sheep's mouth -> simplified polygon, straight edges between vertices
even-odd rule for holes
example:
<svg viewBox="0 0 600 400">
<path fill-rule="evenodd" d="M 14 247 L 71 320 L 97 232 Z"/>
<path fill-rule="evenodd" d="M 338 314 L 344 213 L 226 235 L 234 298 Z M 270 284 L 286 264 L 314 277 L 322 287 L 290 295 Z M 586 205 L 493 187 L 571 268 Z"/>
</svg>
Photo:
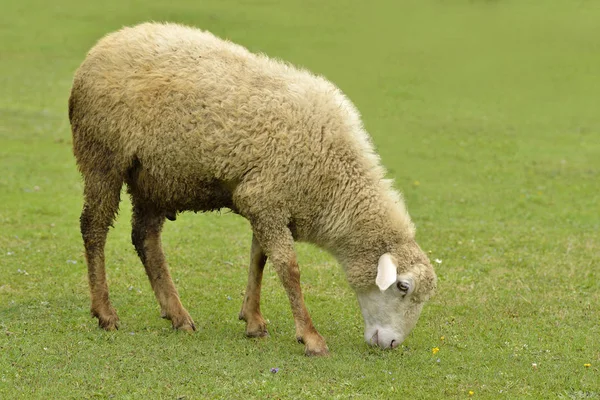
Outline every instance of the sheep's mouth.
<svg viewBox="0 0 600 400">
<path fill-rule="evenodd" d="M 379 345 L 378 340 L 378 335 L 379 331 L 377 329 L 373 335 L 370 340 L 370 344 L 373 345 L 377 346 Z"/>
</svg>

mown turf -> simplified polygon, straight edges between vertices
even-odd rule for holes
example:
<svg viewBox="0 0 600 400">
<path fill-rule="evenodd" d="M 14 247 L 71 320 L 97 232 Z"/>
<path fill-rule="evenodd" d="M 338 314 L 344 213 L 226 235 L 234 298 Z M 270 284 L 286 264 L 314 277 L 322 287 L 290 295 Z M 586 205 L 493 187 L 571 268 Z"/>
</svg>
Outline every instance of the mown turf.
<svg viewBox="0 0 600 400">
<path fill-rule="evenodd" d="M 465 398 L 600 398 L 599 264 L 600 260 L 600 6 L 595 1 L 458 1 L 197 1 L 2 1 L 0 10 L 0 398 Z M 183 301 L 200 329 L 191 335 L 173 332 L 168 322 L 160 319 L 157 303 L 129 240 L 129 203 L 124 199 L 118 221 L 109 236 L 106 255 L 112 299 L 123 323 L 119 332 L 103 333 L 89 316 L 88 291 L 78 223 L 82 185 L 72 157 L 66 107 L 73 72 L 97 38 L 124 25 L 149 20 L 171 20 L 196 25 L 256 50 L 302 65 L 336 82 L 356 103 L 390 173 L 405 196 L 422 247 L 438 260 L 439 294 L 427 305 L 415 330 L 399 350 L 384 352 L 363 343 L 361 313 L 341 270 L 328 254 L 307 244 L 298 246 L 305 295 L 317 327 L 326 338 L 333 356 L 322 359 L 305 358 L 294 338 L 294 327 L 285 295 L 272 269 L 266 269 L 262 310 L 270 322 L 270 338 L 248 341 L 237 318 L 245 284 L 250 235 L 248 223 L 232 214 L 183 215 L 165 227 L 165 249 Z"/>
</svg>

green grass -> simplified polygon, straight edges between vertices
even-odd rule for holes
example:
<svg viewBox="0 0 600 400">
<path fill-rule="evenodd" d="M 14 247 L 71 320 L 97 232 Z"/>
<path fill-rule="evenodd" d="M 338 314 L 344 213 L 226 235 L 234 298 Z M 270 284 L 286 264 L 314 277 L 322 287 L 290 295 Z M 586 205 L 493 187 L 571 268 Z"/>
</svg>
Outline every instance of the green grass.
<svg viewBox="0 0 600 400">
<path fill-rule="evenodd" d="M 0 42 L 0 398 L 365 398 L 470 398 L 509 399 L 600 398 L 600 23 L 600 5 L 594 1 L 551 0 L 259 1 L 82 1 L 0 0 Z M 336 82 L 358 106 L 387 168 L 404 194 L 422 247 L 438 260 L 439 292 L 424 310 L 419 323 L 401 349 L 387 352 L 370 348 L 363 342 L 360 310 L 340 268 L 327 253 L 307 245 L 298 245 L 304 292 L 316 326 L 325 337 L 332 352 L 331 358 L 307 359 L 294 339 L 293 321 L 285 295 L 271 267 L 266 272 L 262 306 L 272 334 L 265 340 L 247 340 L 237 316 L 245 286 L 250 240 L 249 223 L 231 214 L 183 215 L 165 227 L 164 246 L 183 301 L 200 329 L 193 335 L 174 332 L 160 314 L 141 265 L 129 241 L 129 203 L 125 200 L 107 246 L 107 265 L 112 299 L 122 321 L 119 332 L 100 331 L 89 314 L 86 274 L 78 223 L 83 191 L 71 152 L 66 105 L 73 72 L 99 36 L 125 25 L 148 20 L 171 20 L 195 25 L 259 51 L 302 65 Z"/>
</svg>

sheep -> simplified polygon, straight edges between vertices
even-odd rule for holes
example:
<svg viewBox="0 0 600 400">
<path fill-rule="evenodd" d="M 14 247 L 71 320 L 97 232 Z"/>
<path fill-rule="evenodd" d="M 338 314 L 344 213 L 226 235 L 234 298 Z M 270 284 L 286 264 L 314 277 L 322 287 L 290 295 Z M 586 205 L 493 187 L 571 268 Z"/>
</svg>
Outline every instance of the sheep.
<svg viewBox="0 0 600 400">
<path fill-rule="evenodd" d="M 239 317 L 246 322 L 245 335 L 259 338 L 269 334 L 260 307 L 261 280 L 266 261 L 269 257 L 289 297 L 298 341 L 305 345 L 305 355 L 326 355 L 329 351 L 325 341 L 314 326 L 301 293 L 299 268 L 294 250 L 294 241 L 307 241 L 329 251 L 343 267 L 349 284 L 356 293 L 365 323 L 365 342 L 384 348 L 396 348 L 414 327 L 424 304 L 436 289 L 436 276 L 430 261 L 415 241 L 415 230 L 400 194 L 393 189 L 355 106 L 334 84 L 307 71 L 250 51 L 205 31 L 172 23 L 146 23 L 108 34 L 94 46 L 76 72 L 68 104 L 74 155 L 84 183 L 84 202 L 80 223 L 88 271 L 92 313 L 102 329 L 118 329 L 118 316 L 110 302 L 105 272 L 104 251 L 107 234 L 118 212 L 121 187 L 126 184 L 133 206 L 131 240 L 144 266 L 164 318 L 170 319 L 175 330 L 194 331 L 195 325 L 172 281 L 161 245 L 161 230 L 166 218 L 173 220 L 182 211 L 202 212 L 227 208 L 249 220 L 253 234 L 246 292 Z"/>
</svg>

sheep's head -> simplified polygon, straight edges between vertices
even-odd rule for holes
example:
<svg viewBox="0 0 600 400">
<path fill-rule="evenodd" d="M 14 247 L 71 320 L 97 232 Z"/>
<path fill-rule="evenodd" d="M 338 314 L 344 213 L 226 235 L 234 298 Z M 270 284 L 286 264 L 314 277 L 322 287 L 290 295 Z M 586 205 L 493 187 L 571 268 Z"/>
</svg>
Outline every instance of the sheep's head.
<svg viewBox="0 0 600 400">
<path fill-rule="evenodd" d="M 370 286 L 357 290 L 357 295 L 365 323 L 365 340 L 370 344 L 385 348 L 394 348 L 404 341 L 416 324 L 424 304 L 434 292 L 436 287 L 436 275 L 426 256 L 419 250 L 420 256 L 406 267 L 398 268 L 398 259 L 403 259 L 393 252 L 381 255 L 378 262 L 376 279 Z"/>
</svg>

